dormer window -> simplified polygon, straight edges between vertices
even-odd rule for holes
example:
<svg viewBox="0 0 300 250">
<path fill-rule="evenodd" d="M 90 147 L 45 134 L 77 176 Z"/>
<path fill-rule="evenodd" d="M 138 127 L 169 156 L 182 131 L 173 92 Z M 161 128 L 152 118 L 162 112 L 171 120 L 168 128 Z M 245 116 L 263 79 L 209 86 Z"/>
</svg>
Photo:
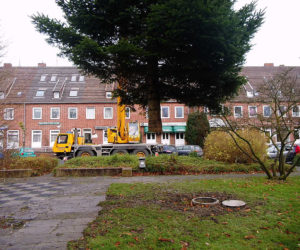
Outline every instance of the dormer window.
<svg viewBox="0 0 300 250">
<path fill-rule="evenodd" d="M 80 75 L 79 78 L 79 82 L 83 82 L 85 78 L 83 75 Z"/>
<path fill-rule="evenodd" d="M 51 82 L 55 82 L 57 78 L 57 75 L 52 75 L 50 80 Z"/>
<path fill-rule="evenodd" d="M 18 92 L 17 95 L 19 98 L 22 94 L 22 92 Z"/>
<path fill-rule="evenodd" d="M 47 81 L 46 80 L 47 75 L 46 74 L 42 74 L 44 75 L 41 75 L 40 81 L 45 82 L 43 81 Z"/>
<path fill-rule="evenodd" d="M 112 92 L 106 92 L 106 98 L 108 99 L 112 99 Z"/>
<path fill-rule="evenodd" d="M 38 90 L 36 93 L 36 97 L 44 97 L 45 91 L 46 90 Z"/>
<path fill-rule="evenodd" d="M 0 92 L 0 99 L 4 99 L 5 95 L 4 96 L 4 92 Z"/>
<path fill-rule="evenodd" d="M 60 95 L 58 91 L 54 91 L 53 94 L 53 98 L 57 99 L 61 96 Z"/>
<path fill-rule="evenodd" d="M 252 91 L 247 91 L 247 97 L 252 98 L 254 97 L 252 96 L 254 96 Z"/>
<path fill-rule="evenodd" d="M 77 97 L 78 95 L 78 90 L 76 90 L 72 89 L 69 94 L 70 97 Z"/>
<path fill-rule="evenodd" d="M 72 82 L 76 82 L 77 78 L 77 75 L 72 75 L 71 80 Z"/>
</svg>

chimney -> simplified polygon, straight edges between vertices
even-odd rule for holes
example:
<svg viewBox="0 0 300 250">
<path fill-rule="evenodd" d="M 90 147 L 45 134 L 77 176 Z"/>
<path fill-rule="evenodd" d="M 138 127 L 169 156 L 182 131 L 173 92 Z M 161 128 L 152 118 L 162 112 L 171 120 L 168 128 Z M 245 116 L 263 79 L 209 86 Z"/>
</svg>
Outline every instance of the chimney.
<svg viewBox="0 0 300 250">
<path fill-rule="evenodd" d="M 38 63 L 38 68 L 46 68 L 46 63 Z"/>
<path fill-rule="evenodd" d="M 274 67 L 274 63 L 264 63 L 264 67 Z"/>
<path fill-rule="evenodd" d="M 10 63 L 4 63 L 4 64 L 3 68 L 6 69 L 11 69 L 12 68 L 12 64 Z"/>
</svg>

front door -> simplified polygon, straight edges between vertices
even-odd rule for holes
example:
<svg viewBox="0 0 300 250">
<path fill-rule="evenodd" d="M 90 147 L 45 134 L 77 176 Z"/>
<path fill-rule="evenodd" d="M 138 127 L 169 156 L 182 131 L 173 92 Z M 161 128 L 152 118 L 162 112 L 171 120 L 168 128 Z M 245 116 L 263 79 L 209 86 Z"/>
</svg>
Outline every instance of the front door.
<svg viewBox="0 0 300 250">
<path fill-rule="evenodd" d="M 175 145 L 178 146 L 185 145 L 185 138 L 184 133 L 176 133 L 175 136 Z"/>
<path fill-rule="evenodd" d="M 40 130 L 33 130 L 32 133 L 32 148 L 41 148 L 42 146 L 42 131 Z"/>
<path fill-rule="evenodd" d="M 168 133 L 162 133 L 161 142 L 163 145 L 169 145 L 170 143 L 170 134 Z"/>
</svg>

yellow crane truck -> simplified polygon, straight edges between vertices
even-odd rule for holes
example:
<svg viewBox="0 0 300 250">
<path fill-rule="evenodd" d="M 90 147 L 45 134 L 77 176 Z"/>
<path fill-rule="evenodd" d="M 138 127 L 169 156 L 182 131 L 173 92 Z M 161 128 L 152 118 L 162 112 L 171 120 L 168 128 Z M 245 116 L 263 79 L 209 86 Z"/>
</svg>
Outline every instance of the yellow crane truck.
<svg viewBox="0 0 300 250">
<path fill-rule="evenodd" d="M 74 157 L 85 156 L 104 156 L 115 154 L 134 154 L 140 157 L 144 157 L 148 155 L 153 154 L 162 150 L 159 145 L 151 145 L 140 142 L 140 127 L 138 122 L 133 122 L 125 123 L 125 105 L 120 105 L 121 101 L 120 97 L 118 97 L 117 102 L 118 102 L 117 109 L 117 126 L 114 128 L 108 128 L 107 131 L 108 144 L 98 144 L 100 145 L 85 144 L 83 137 L 78 136 L 78 130 L 76 129 L 72 132 L 64 133 L 60 133 L 57 137 L 53 147 L 53 151 L 57 157 L 61 159 L 65 158 L 69 159 Z"/>
</svg>

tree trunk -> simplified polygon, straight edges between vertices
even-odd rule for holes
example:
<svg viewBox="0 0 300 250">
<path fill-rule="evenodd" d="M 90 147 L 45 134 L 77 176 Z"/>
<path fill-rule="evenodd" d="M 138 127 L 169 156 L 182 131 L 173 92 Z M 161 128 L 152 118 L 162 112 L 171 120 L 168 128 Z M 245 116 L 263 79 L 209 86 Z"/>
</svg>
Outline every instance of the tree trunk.
<svg viewBox="0 0 300 250">
<path fill-rule="evenodd" d="M 148 108 L 149 132 L 160 134 L 162 133 L 162 124 L 160 110 L 160 100 L 159 89 L 157 89 L 153 81 L 149 81 L 148 86 L 149 86 L 148 99 Z"/>
</svg>

